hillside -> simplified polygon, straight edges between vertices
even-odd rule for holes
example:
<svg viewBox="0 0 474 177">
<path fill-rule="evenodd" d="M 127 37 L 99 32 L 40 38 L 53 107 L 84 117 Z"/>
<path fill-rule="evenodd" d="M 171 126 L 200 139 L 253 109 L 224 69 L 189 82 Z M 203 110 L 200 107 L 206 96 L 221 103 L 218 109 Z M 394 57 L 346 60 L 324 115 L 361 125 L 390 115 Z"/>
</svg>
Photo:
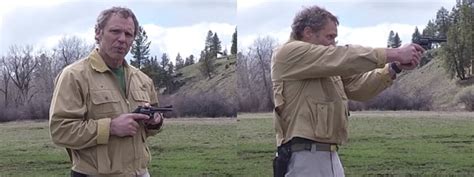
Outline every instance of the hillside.
<svg viewBox="0 0 474 177">
<path fill-rule="evenodd" d="M 209 79 L 201 74 L 199 62 L 195 64 L 182 68 L 176 72 L 173 80 L 182 84 L 183 85 L 171 95 L 162 95 L 160 99 L 165 103 L 174 105 L 174 115 L 170 115 L 173 117 L 234 117 L 237 115 L 236 102 L 236 60 L 235 56 L 217 58 L 214 63 L 215 69 L 211 79 Z"/>
<path fill-rule="evenodd" d="M 199 63 L 194 64 L 183 68 L 177 71 L 177 77 L 174 79 L 184 82 L 184 84 L 174 95 L 179 95 L 186 96 L 204 93 L 209 92 L 215 93 L 217 92 L 222 95 L 229 98 L 236 96 L 236 78 L 235 74 L 236 66 L 236 60 L 235 56 L 231 56 L 227 57 L 222 57 L 217 59 L 215 63 L 216 71 L 212 76 L 211 80 L 202 75 L 199 69 Z"/>
<path fill-rule="evenodd" d="M 397 80 L 397 84 L 402 91 L 407 94 L 408 97 L 414 98 L 420 95 L 416 94 L 424 94 L 431 95 L 433 107 L 434 110 L 460 110 L 459 105 L 454 102 L 455 95 L 464 87 L 456 83 L 456 79 L 451 79 L 448 74 L 442 66 L 442 61 L 438 56 L 430 62 L 418 69 L 411 71 L 405 71 Z"/>
</svg>

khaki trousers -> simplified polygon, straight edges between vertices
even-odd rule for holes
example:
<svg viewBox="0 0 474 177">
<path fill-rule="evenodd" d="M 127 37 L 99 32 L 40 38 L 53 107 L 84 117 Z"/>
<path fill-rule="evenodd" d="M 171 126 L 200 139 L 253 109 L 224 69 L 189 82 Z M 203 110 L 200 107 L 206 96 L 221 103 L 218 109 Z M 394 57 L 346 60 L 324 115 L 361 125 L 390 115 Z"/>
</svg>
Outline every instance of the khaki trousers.
<svg viewBox="0 0 474 177">
<path fill-rule="evenodd" d="M 321 151 L 316 151 L 315 148 L 312 148 L 311 151 L 304 151 L 292 152 L 292 154 L 288 168 L 288 172 L 286 173 L 285 177 L 344 177 L 344 170 L 338 155 L 337 152 Z"/>
</svg>

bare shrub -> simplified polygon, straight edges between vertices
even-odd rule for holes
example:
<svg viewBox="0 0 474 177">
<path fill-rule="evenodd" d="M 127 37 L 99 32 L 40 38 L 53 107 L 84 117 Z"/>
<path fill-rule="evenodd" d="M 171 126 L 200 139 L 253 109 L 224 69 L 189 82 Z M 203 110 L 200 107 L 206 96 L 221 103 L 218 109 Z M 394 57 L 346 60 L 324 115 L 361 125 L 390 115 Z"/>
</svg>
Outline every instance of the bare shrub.
<svg viewBox="0 0 474 177">
<path fill-rule="evenodd" d="M 432 106 L 432 96 L 428 94 L 422 92 L 421 90 L 415 91 L 414 96 L 409 96 L 409 94 L 403 93 L 397 86 L 393 86 L 384 91 L 374 98 L 366 102 L 365 103 L 365 108 L 373 110 L 431 110 Z"/>
<path fill-rule="evenodd" d="M 366 109 L 366 107 L 364 103 L 362 102 L 350 100 L 348 104 L 350 112 L 351 111 L 361 111 Z"/>
<path fill-rule="evenodd" d="M 466 87 L 463 89 L 457 94 L 456 93 L 455 99 L 457 103 L 462 103 L 465 105 L 465 109 L 468 111 L 474 111 L 474 86 L 469 86 L 471 87 Z"/>
<path fill-rule="evenodd" d="M 51 99 L 51 97 L 46 95 L 42 95 L 37 97 L 29 104 L 25 105 L 25 109 L 24 112 L 28 114 L 27 119 L 36 120 L 48 120 L 49 118 L 49 111 Z"/>
<path fill-rule="evenodd" d="M 16 110 L 9 109 L 8 107 L 2 107 L 0 110 L 0 122 L 5 122 L 12 121 L 17 120 L 15 119 L 19 116 L 16 115 Z"/>
<path fill-rule="evenodd" d="M 166 115 L 173 117 L 237 117 L 237 109 L 234 103 L 233 99 L 227 98 L 216 92 L 208 92 L 187 96 L 178 95 L 172 96 L 160 96 L 160 102 L 162 106 L 172 103 L 174 108 L 174 112 Z"/>
</svg>

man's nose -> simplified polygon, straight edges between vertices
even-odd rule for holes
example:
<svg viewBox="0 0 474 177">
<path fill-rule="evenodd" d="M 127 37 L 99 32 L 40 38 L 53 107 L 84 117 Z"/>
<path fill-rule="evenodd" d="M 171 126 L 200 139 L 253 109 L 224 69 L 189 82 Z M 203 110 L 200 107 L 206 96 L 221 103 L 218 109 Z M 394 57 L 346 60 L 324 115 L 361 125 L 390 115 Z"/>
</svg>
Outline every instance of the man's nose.
<svg viewBox="0 0 474 177">
<path fill-rule="evenodd" d="M 126 34 L 124 33 L 120 33 L 118 40 L 121 42 L 125 42 L 126 40 Z"/>
</svg>

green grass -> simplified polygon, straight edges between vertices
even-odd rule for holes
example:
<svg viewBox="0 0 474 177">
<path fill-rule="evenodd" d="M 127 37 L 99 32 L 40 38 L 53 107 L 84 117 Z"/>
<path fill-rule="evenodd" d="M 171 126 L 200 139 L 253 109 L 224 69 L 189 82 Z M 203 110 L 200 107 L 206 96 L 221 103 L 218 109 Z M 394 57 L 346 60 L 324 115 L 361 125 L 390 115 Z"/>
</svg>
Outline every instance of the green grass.
<svg viewBox="0 0 474 177">
<path fill-rule="evenodd" d="M 354 113 L 350 118 L 350 133 L 349 142 L 340 148 L 339 153 L 347 176 L 432 176 L 439 175 L 474 176 L 474 113 L 446 113 L 424 112 L 366 112 L 362 113 Z M 238 130 L 239 144 L 239 154 L 241 158 L 247 161 L 244 174 L 251 176 L 271 176 L 271 161 L 274 151 L 274 136 L 273 132 L 271 114 L 245 114 L 239 116 Z"/>
<path fill-rule="evenodd" d="M 149 138 L 150 146 L 152 154 L 152 162 L 149 168 L 151 176 L 232 176 L 239 172 L 233 164 L 238 160 L 236 153 L 235 142 L 236 136 L 235 119 L 187 119 L 185 120 L 167 120 L 163 131 L 156 136 Z M 67 154 L 64 149 L 53 145 L 50 139 L 48 131 L 47 122 L 12 122 L 0 124 L 0 132 L 2 136 L 0 138 L 0 177 L 9 176 L 67 176 L 70 171 L 70 164 Z"/>
<path fill-rule="evenodd" d="M 168 124 L 164 131 L 152 138 L 151 150 L 153 153 L 152 165 L 149 169 L 151 174 L 154 176 L 231 176 L 236 170 L 233 164 L 237 159 L 235 147 L 235 142 L 236 136 L 235 131 L 235 119 L 221 119 L 213 120 L 203 119 L 201 120 L 198 119 L 190 121 L 175 121 Z"/>
<path fill-rule="evenodd" d="M 339 154 L 345 169 L 346 176 L 432 176 L 437 175 L 474 176 L 474 113 L 404 112 L 354 112 L 350 118 L 350 133 L 349 142 L 340 148 Z M 274 155 L 275 137 L 270 113 L 262 114 L 240 114 L 237 122 L 233 119 L 168 119 L 165 125 L 165 129 L 159 134 L 149 139 L 152 156 L 152 162 L 149 169 L 152 176 L 245 176 L 256 177 L 272 175 L 272 159 Z M 70 166 L 68 157 L 64 149 L 56 146 L 51 143 L 48 131 L 47 122 L 12 122 L 0 124 L 0 177 L 9 176 L 68 176 Z"/>
</svg>

